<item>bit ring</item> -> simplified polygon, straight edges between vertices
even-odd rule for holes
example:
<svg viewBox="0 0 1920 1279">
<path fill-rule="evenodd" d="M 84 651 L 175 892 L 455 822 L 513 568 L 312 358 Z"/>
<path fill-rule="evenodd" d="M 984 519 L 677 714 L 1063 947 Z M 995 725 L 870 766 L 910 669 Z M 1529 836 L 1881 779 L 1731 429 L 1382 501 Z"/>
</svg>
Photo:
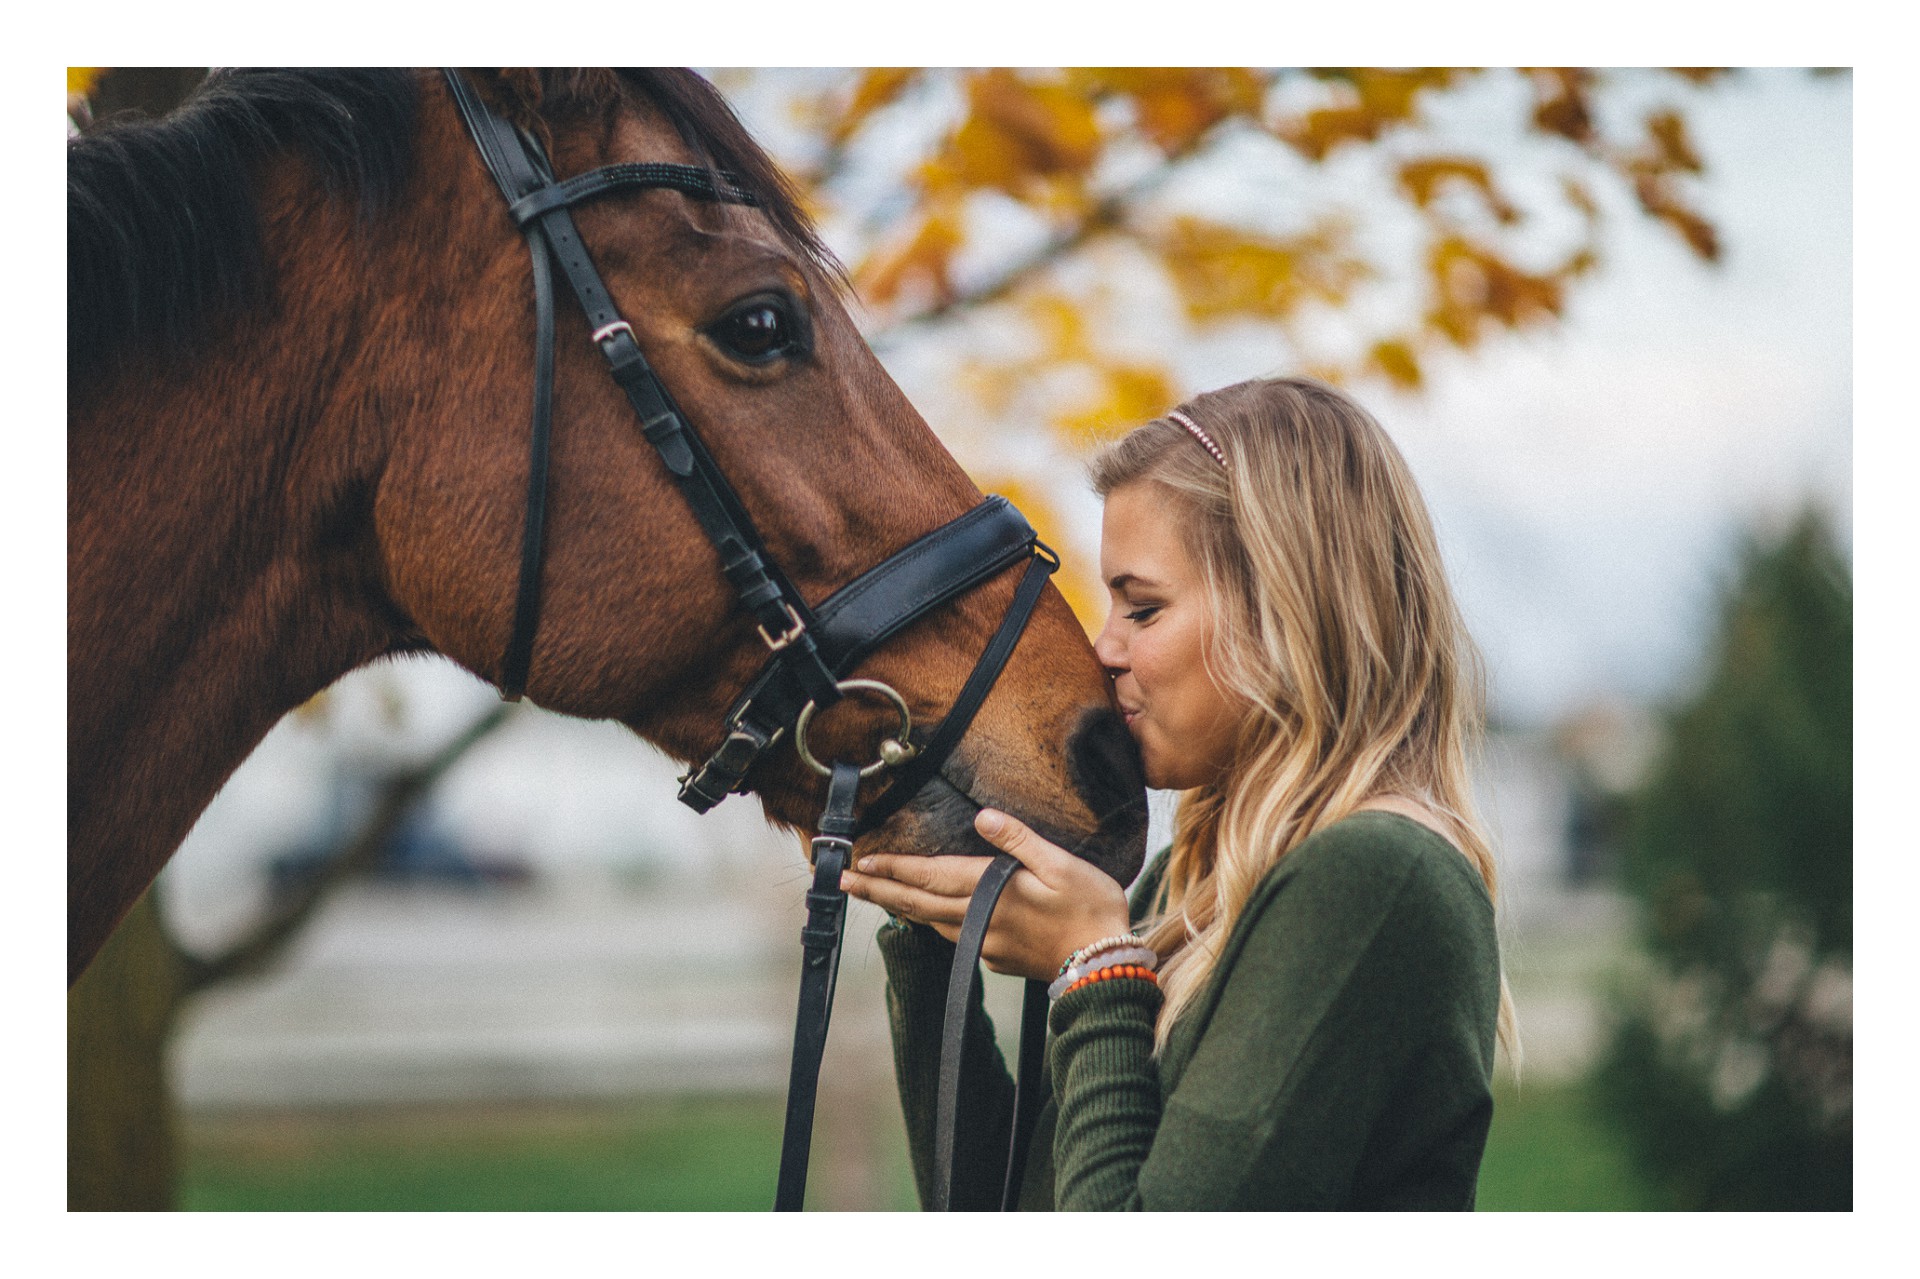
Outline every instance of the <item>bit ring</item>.
<svg viewBox="0 0 1920 1279">
<path fill-rule="evenodd" d="M 890 686 L 882 682 L 868 679 L 851 679 L 838 682 L 835 686 L 844 694 L 863 692 L 879 694 L 892 702 L 899 715 L 900 723 L 897 735 L 881 742 L 879 759 L 858 771 L 862 779 L 872 776 L 887 767 L 901 765 L 918 752 L 907 740 L 911 729 L 910 713 L 902 696 Z M 816 702 L 810 700 L 801 711 L 795 724 L 793 742 L 800 759 L 816 772 L 824 776 L 831 776 L 831 769 L 817 760 L 807 745 L 807 730 L 816 708 Z"/>
</svg>

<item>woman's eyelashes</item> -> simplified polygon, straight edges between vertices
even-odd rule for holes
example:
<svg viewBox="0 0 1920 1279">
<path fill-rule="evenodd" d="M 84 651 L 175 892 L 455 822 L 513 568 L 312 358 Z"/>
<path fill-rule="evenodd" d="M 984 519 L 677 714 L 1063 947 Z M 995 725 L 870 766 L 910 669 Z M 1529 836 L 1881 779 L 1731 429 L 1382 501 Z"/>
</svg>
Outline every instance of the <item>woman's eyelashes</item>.
<svg viewBox="0 0 1920 1279">
<path fill-rule="evenodd" d="M 1135 623 L 1140 623 L 1150 620 L 1163 606 L 1156 604 L 1149 604 L 1137 607 L 1123 615 L 1126 620 Z"/>
</svg>

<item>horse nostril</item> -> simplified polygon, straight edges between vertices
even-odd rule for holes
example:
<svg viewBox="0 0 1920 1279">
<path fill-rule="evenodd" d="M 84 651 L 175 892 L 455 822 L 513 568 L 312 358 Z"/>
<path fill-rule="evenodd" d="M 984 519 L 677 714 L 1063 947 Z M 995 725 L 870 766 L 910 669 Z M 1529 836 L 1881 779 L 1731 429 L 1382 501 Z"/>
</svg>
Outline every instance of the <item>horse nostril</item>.
<svg viewBox="0 0 1920 1279">
<path fill-rule="evenodd" d="M 1069 775 L 1073 785 L 1097 820 L 1104 822 L 1108 816 L 1135 804 L 1144 807 L 1145 775 L 1138 748 L 1120 715 L 1109 706 L 1091 708 L 1081 716 L 1070 736 L 1067 750 Z"/>
</svg>

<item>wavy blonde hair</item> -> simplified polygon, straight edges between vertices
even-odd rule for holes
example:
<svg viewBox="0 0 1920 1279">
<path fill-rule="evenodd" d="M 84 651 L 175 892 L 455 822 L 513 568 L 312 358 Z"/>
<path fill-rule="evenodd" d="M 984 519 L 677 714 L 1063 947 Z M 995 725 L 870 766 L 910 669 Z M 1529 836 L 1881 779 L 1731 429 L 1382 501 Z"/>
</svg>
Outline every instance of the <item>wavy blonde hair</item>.
<svg viewBox="0 0 1920 1279">
<path fill-rule="evenodd" d="M 1471 772 L 1484 727 L 1482 665 L 1449 589 L 1425 504 L 1399 451 L 1372 416 L 1342 393 L 1307 379 L 1252 380 L 1199 396 L 1180 407 L 1226 455 L 1224 468 L 1180 425 L 1164 417 L 1147 423 L 1103 451 L 1091 467 L 1094 487 L 1103 498 L 1122 486 L 1155 483 L 1181 508 L 1185 549 L 1204 577 L 1214 620 L 1206 662 L 1217 685 L 1247 705 L 1232 764 L 1217 781 L 1182 793 L 1166 872 L 1164 907 L 1146 928 L 1147 943 L 1162 956 L 1163 1009 L 1156 1030 L 1156 1048 L 1206 985 L 1236 921 L 1261 880 L 1289 851 L 1378 795 L 1409 795 L 1438 813 L 1494 898 L 1497 880 L 1493 853 L 1472 801 Z M 1511 1000 L 1502 976 L 1498 1037 L 1511 1056 L 1518 1050 Z"/>
</svg>

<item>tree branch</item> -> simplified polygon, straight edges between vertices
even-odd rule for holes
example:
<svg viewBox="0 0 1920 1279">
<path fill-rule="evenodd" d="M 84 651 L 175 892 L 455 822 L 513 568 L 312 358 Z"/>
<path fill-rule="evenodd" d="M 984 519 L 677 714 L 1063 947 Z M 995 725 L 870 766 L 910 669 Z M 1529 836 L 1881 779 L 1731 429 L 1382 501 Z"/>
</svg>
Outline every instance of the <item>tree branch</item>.
<svg viewBox="0 0 1920 1279">
<path fill-rule="evenodd" d="M 367 820 L 323 864 L 320 871 L 237 942 L 211 958 L 195 956 L 175 946 L 182 964 L 184 993 L 191 994 L 237 977 L 258 972 L 278 959 L 337 885 L 374 865 L 389 839 L 415 806 L 456 762 L 503 723 L 513 707 L 505 702 L 490 708 L 421 764 L 396 770 L 383 781 Z"/>
<path fill-rule="evenodd" d="M 1189 162 L 1205 156 L 1224 131 L 1216 127 L 1130 185 L 1101 199 L 1077 225 L 1051 239 L 984 286 L 956 295 L 883 326 L 867 335 L 868 344 L 878 351 L 906 337 L 912 330 L 925 328 L 958 313 L 983 307 L 1007 297 L 1030 279 L 1107 231 L 1124 230 L 1132 207 L 1171 181 Z"/>
</svg>

